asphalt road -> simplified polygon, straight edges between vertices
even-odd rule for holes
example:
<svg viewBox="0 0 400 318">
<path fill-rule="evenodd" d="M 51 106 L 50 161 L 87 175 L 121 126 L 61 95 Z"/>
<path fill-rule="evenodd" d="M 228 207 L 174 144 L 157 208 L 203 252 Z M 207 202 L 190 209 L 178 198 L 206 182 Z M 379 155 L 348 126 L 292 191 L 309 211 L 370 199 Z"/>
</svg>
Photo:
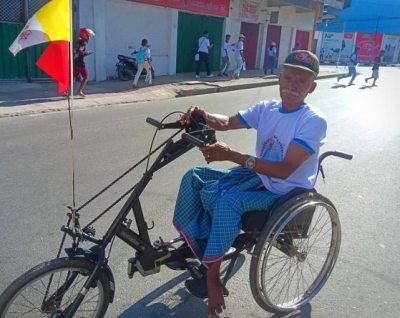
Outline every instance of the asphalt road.
<svg viewBox="0 0 400 318">
<path fill-rule="evenodd" d="M 348 87 L 337 85 L 333 79 L 320 81 L 317 89 L 307 101 L 321 109 L 329 118 L 328 141 L 323 150 L 340 150 L 355 155 L 352 161 L 331 158 L 325 161 L 326 184 L 319 180 L 315 188 L 333 201 L 339 212 L 342 225 L 342 245 L 337 265 L 325 287 L 311 303 L 290 317 L 399 317 L 398 303 L 400 291 L 400 238 L 399 229 L 400 111 L 398 107 L 398 97 L 400 70 L 396 68 L 383 68 L 376 88 L 365 87 L 362 74 L 356 79 L 356 86 Z M 60 226 L 66 222 L 67 205 L 71 204 L 71 148 L 69 138 L 68 113 L 62 112 L 17 118 L 0 119 L 0 179 L 1 226 L 0 237 L 0 292 L 19 275 L 38 263 L 55 257 L 61 237 Z M 192 104 L 202 105 L 213 112 L 232 114 L 263 99 L 279 97 L 277 86 L 156 102 L 110 107 L 102 107 L 74 112 L 75 141 L 76 201 L 78 206 L 148 153 L 154 129 L 144 122 L 147 115 L 159 119 L 173 111 L 184 111 Z M 138 273 L 131 281 L 127 277 L 127 260 L 134 252 L 117 239 L 113 248 L 110 263 L 116 279 L 116 300 L 109 308 L 107 317 L 186 317 L 197 318 L 206 317 L 206 304 L 187 292 L 183 283 L 188 274 L 163 268 L 160 274 L 142 278 Z M 155 221 L 155 227 L 150 233 L 152 239 L 170 239 L 177 235 L 171 224 L 174 203 L 181 176 L 189 167 L 204 163 L 199 153 L 193 150 L 155 175 L 142 199 L 147 222 Z M 227 285 L 231 295 L 227 299 L 227 309 L 221 317 L 272 317 L 256 304 L 251 295 L 248 276 L 250 260 L 247 256 L 239 270 Z M 143 163 L 127 179 L 85 209 L 81 215 L 82 222 L 89 221 L 139 178 L 146 167 Z M 219 139 L 244 152 L 253 153 L 254 131 L 236 131 L 218 134 Z M 116 209 L 95 225 L 98 234 L 103 235 Z M 155 140 L 160 141 L 168 132 L 162 132 Z M 212 166 L 229 167 L 229 163 L 219 163 Z M 364 67 L 360 71 L 369 75 L 370 70 Z"/>
</svg>

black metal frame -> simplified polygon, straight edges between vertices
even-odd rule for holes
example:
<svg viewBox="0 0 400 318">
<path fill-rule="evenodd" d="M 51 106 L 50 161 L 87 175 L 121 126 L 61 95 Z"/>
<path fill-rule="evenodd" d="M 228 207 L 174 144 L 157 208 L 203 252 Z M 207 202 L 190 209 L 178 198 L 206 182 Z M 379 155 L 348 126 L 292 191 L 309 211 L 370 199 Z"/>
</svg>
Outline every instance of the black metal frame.
<svg viewBox="0 0 400 318">
<path fill-rule="evenodd" d="M 149 229 L 145 220 L 139 198 L 155 172 L 178 158 L 195 146 L 204 147 L 206 144 L 215 142 L 215 130 L 201 124 L 196 124 L 198 130 L 187 128 L 187 132 L 182 134 L 182 138 L 175 142 L 170 139 L 162 149 L 160 153 L 149 169 L 145 172 L 138 184 L 130 195 L 118 214 L 110 226 L 103 238 L 98 238 L 77 228 L 66 226 L 62 226 L 61 230 L 71 236 L 74 240 L 73 249 L 66 249 L 67 255 L 72 256 L 80 255 L 85 258 L 84 251 L 78 247 L 80 241 L 88 241 L 97 244 L 96 255 L 97 259 L 95 268 L 86 281 L 82 290 L 89 290 L 99 273 L 107 262 L 105 255 L 105 250 L 115 236 L 116 236 L 136 250 L 136 258 L 128 260 L 135 266 L 130 266 L 132 276 L 134 272 L 138 271 L 144 276 L 159 272 L 160 265 L 165 264 L 186 258 L 193 257 L 193 253 L 188 246 L 178 249 L 170 251 L 166 247 L 156 248 L 152 246 L 149 236 Z M 84 297 L 85 293 L 81 292 L 69 307 L 65 316 L 66 318 L 73 317 Z M 160 129 L 174 128 L 175 129 L 182 129 L 182 126 L 178 123 L 163 124 L 151 118 L 146 118 L 148 123 Z M 128 222 L 127 217 L 132 208 L 138 230 L 138 234 L 129 228 L 130 222 Z"/>
<path fill-rule="evenodd" d="M 201 124 L 195 128 L 187 129 L 187 133 L 183 133 L 181 139 L 176 142 L 169 140 L 151 166 L 145 173 L 125 203 L 102 239 L 98 238 L 79 229 L 63 226 L 61 230 L 73 237 L 75 243 L 78 238 L 78 244 L 74 243 L 73 249 L 66 249 L 67 254 L 71 257 L 81 256 L 83 258 L 88 258 L 83 249 L 78 248 L 79 241 L 87 240 L 98 245 L 96 249 L 96 257 L 89 256 L 90 260 L 96 263 L 95 268 L 86 281 L 82 290 L 67 310 L 64 318 L 69 318 L 73 316 L 84 298 L 87 290 L 89 290 L 98 275 L 108 263 L 105 254 L 105 249 L 112 240 L 116 236 L 136 250 L 136 256 L 128 260 L 129 264 L 128 274 L 131 278 L 135 272 L 139 271 L 142 276 L 158 273 L 161 265 L 170 263 L 195 256 L 188 245 L 171 251 L 165 246 L 153 247 L 149 237 L 149 229 L 145 220 L 139 198 L 155 172 L 181 156 L 195 146 L 202 148 L 209 143 L 215 143 L 215 130 Z M 250 252 L 256 241 L 257 233 L 263 229 L 255 229 L 250 233 L 240 234 L 232 245 L 237 250 L 230 256 L 231 262 L 224 277 L 223 284 L 225 286 L 239 254 L 245 249 Z M 151 118 L 146 118 L 148 123 L 160 129 L 172 128 L 181 129 L 180 123 L 163 124 Z M 327 152 L 319 157 L 319 169 L 323 175 L 321 163 L 325 157 L 332 155 L 351 160 L 352 156 L 337 152 Z M 138 230 L 138 233 L 130 229 L 130 222 L 126 218 L 132 208 Z"/>
</svg>

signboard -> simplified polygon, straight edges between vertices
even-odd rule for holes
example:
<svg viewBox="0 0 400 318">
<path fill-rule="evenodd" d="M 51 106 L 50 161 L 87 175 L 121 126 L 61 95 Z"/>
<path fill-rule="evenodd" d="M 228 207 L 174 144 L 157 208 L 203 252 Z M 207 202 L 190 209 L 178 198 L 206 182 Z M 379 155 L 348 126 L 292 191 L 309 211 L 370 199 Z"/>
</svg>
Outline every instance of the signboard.
<svg viewBox="0 0 400 318">
<path fill-rule="evenodd" d="M 131 0 L 129 1 L 144 3 L 154 5 L 162 6 L 172 8 L 180 9 L 188 11 L 210 14 L 218 16 L 229 17 L 230 0 L 220 0 L 216 1 L 208 0 Z"/>
<path fill-rule="evenodd" d="M 324 56 L 324 60 L 326 60 L 329 62 L 336 62 L 338 59 L 342 62 L 348 62 L 351 54 L 353 50 L 354 40 L 354 34 L 352 33 L 332 32 L 323 32 L 322 47 Z M 338 57 L 340 53 L 340 58 Z"/>
<path fill-rule="evenodd" d="M 382 60 L 387 63 L 392 63 L 396 61 L 399 53 L 400 37 L 399 35 L 391 35 L 385 34 L 382 44 L 381 49 L 386 51 L 385 52 L 385 53 Z"/>
<path fill-rule="evenodd" d="M 239 13 L 239 17 L 244 20 L 257 21 L 258 21 L 259 18 L 258 7 L 257 5 L 254 5 L 243 2 L 240 3 Z"/>
<path fill-rule="evenodd" d="M 357 35 L 356 42 L 356 46 L 360 47 L 360 51 L 358 57 L 359 61 L 373 61 L 375 56 L 379 55 L 379 50 L 380 52 L 383 36 L 383 34 L 368 33 L 358 32 Z"/>
</svg>

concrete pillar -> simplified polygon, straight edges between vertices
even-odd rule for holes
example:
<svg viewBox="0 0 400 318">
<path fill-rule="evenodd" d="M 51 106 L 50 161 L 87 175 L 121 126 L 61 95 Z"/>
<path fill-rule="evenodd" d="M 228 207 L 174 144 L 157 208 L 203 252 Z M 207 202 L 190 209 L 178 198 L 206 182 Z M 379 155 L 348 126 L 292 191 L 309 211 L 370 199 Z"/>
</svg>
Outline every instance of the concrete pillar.
<svg viewBox="0 0 400 318">
<path fill-rule="evenodd" d="M 106 80 L 106 40 L 105 25 L 106 27 L 105 14 L 106 0 L 92 0 L 93 10 L 93 26 L 95 33 L 94 50 L 94 54 L 93 54 L 95 62 L 94 61 L 95 75 L 95 81 L 99 81 Z"/>
<path fill-rule="evenodd" d="M 171 26 L 170 31 L 171 29 L 170 38 L 169 58 L 169 62 L 168 73 L 170 75 L 175 75 L 176 73 L 176 64 L 177 48 L 178 26 L 178 10 L 176 9 L 171 9 L 170 12 L 171 12 L 170 16 Z"/>
</svg>

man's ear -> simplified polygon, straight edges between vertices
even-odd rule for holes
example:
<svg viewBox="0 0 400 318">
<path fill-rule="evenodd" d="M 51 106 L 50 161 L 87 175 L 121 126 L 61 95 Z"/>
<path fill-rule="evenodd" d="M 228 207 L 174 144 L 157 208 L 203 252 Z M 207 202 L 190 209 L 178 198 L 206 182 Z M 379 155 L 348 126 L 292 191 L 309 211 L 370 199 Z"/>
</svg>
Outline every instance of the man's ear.
<svg viewBox="0 0 400 318">
<path fill-rule="evenodd" d="M 312 84 L 308 93 L 310 94 L 314 92 L 313 91 L 316 89 L 317 85 L 317 82 L 314 81 Z"/>
<path fill-rule="evenodd" d="M 278 83 L 280 84 L 282 73 L 279 74 Z"/>
</svg>

